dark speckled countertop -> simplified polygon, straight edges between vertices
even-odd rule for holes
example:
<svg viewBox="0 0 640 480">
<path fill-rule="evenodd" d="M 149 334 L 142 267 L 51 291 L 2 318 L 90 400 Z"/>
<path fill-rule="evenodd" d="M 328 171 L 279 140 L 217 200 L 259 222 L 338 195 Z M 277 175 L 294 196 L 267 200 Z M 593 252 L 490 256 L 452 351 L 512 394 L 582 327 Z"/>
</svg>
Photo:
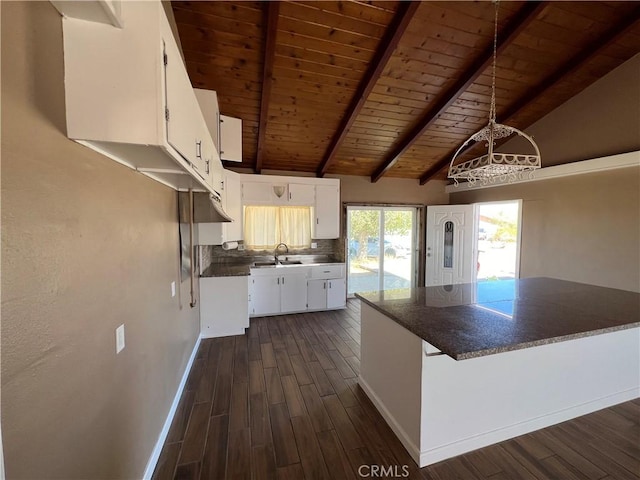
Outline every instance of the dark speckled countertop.
<svg viewBox="0 0 640 480">
<path fill-rule="evenodd" d="M 250 275 L 250 267 L 253 262 L 245 261 L 237 261 L 233 262 L 216 262 L 211 264 L 202 272 L 201 277 L 211 277 L 234 276 L 246 276 Z"/>
<path fill-rule="evenodd" d="M 495 281 L 456 285 L 368 292 L 355 294 L 363 301 L 454 359 L 460 360 L 525 348 L 640 326 L 640 294 L 633 292 L 548 278 L 527 278 L 529 279 Z"/>
<path fill-rule="evenodd" d="M 250 275 L 250 269 L 256 261 L 273 261 L 274 256 L 247 256 L 245 257 L 238 257 L 218 258 L 214 259 L 208 267 L 204 269 L 200 277 L 246 276 Z M 304 265 L 315 265 L 335 263 L 341 263 L 335 256 L 329 255 L 295 255 L 282 255 L 279 257 L 288 259 L 299 260 Z"/>
</svg>

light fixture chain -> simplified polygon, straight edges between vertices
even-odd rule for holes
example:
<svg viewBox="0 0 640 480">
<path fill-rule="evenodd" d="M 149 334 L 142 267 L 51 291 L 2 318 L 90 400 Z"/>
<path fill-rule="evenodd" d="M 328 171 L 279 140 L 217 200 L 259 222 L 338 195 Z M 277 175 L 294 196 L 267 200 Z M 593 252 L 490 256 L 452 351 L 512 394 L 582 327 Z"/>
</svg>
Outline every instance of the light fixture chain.
<svg viewBox="0 0 640 480">
<path fill-rule="evenodd" d="M 466 180 L 471 187 L 479 182 L 483 185 L 493 184 L 498 180 L 511 183 L 524 178 L 527 172 L 532 179 L 534 170 L 541 168 L 541 158 L 539 149 L 532 137 L 514 127 L 496 123 L 496 84 L 499 0 L 493 0 L 494 6 L 494 35 L 491 92 L 491 100 L 488 124 L 467 139 L 455 152 L 449 166 L 448 178 L 453 179 L 455 186 L 459 184 L 460 179 Z M 494 152 L 496 138 L 506 141 L 513 133 L 527 140 L 534 150 L 534 154 Z M 484 142 L 487 149 L 486 153 L 469 160 L 456 163 L 458 156 L 467 150 L 473 143 Z"/>
<path fill-rule="evenodd" d="M 493 54 L 492 77 L 492 90 L 490 110 L 490 123 L 495 122 L 496 118 L 496 100 L 495 96 L 496 84 L 496 74 L 497 52 L 498 18 L 498 14 L 499 0 L 494 0 L 495 9 L 494 18 L 494 31 Z"/>
</svg>

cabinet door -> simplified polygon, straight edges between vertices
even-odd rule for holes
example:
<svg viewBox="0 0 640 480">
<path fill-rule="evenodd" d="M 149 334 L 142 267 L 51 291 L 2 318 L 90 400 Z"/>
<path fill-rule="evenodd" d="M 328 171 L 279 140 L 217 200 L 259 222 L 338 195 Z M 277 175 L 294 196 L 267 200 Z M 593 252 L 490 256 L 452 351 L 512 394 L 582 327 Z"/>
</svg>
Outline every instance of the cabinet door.
<svg viewBox="0 0 640 480">
<path fill-rule="evenodd" d="M 241 189 L 240 178 L 238 173 L 227 170 L 225 170 L 224 190 L 226 202 L 225 207 L 225 212 L 234 220 L 230 223 L 223 223 L 224 229 L 224 241 L 237 241 L 243 239 L 243 223 L 242 212 Z"/>
<path fill-rule="evenodd" d="M 215 191 L 219 193 L 224 203 L 223 194 L 221 190 L 222 172 L 222 168 L 218 159 L 218 155 L 212 140 L 209 135 L 204 135 L 202 138 L 202 157 L 205 163 L 205 171 L 207 182 Z"/>
<path fill-rule="evenodd" d="M 242 205 L 268 205 L 272 204 L 272 200 L 273 192 L 271 184 L 258 182 L 242 182 L 241 186 L 242 188 Z"/>
<path fill-rule="evenodd" d="M 289 204 L 297 206 L 313 206 L 315 203 L 315 189 L 314 185 L 296 184 L 289 183 L 288 187 L 289 193 Z"/>
<path fill-rule="evenodd" d="M 306 274 L 290 274 L 281 277 L 281 313 L 291 312 L 304 311 L 307 309 L 307 287 Z"/>
<path fill-rule="evenodd" d="M 234 276 L 230 277 L 200 277 L 200 312 L 201 332 L 204 338 L 244 334 L 244 330 L 248 325 L 249 314 L 248 309 L 248 281 L 246 276 Z"/>
<path fill-rule="evenodd" d="M 202 154 L 202 138 L 207 134 L 206 125 L 176 45 L 172 40 L 165 40 L 164 50 L 166 62 L 165 69 L 166 109 L 167 141 L 181 156 L 191 164 L 203 179 L 207 180 L 205 161 Z"/>
<path fill-rule="evenodd" d="M 308 294 L 307 302 L 308 310 L 323 310 L 327 308 L 327 280 L 309 280 L 307 283 L 307 296 Z"/>
<path fill-rule="evenodd" d="M 328 309 L 340 308 L 344 308 L 346 305 L 346 281 L 344 277 L 339 279 L 335 279 L 327 280 L 327 299 L 326 303 Z"/>
<path fill-rule="evenodd" d="M 223 160 L 237 162 L 242 162 L 242 119 L 230 117 L 224 115 L 220 115 L 220 130 L 219 148 L 220 158 Z"/>
<path fill-rule="evenodd" d="M 315 239 L 333 239 L 339 237 L 340 223 L 340 200 L 339 187 L 335 186 L 317 185 L 315 188 L 316 192 L 315 205 L 315 218 L 314 230 L 312 236 Z"/>
<path fill-rule="evenodd" d="M 252 278 L 252 297 L 251 295 L 252 308 L 251 315 L 267 315 L 281 312 L 280 311 L 280 276 L 261 276 Z"/>
<path fill-rule="evenodd" d="M 216 91 L 194 88 L 194 91 L 202 113 L 216 150 L 219 151 L 219 134 L 220 116 L 217 95 Z"/>
</svg>

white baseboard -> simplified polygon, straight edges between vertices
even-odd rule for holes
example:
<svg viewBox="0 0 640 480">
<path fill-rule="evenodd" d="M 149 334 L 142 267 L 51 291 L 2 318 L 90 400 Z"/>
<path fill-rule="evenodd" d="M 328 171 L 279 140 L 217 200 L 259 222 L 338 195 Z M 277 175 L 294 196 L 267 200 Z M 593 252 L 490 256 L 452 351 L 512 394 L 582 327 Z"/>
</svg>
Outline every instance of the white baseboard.
<svg viewBox="0 0 640 480">
<path fill-rule="evenodd" d="M 637 387 L 629 390 L 595 400 L 523 422 L 484 433 L 427 451 L 420 452 L 420 462 L 418 466 L 422 467 L 478 449 L 569 420 L 621 403 L 638 398 L 640 392 Z"/>
<path fill-rule="evenodd" d="M 358 382 L 361 387 L 390 427 L 396 435 L 415 462 L 419 465 L 420 459 L 420 450 L 410 439 L 404 430 L 397 422 L 377 395 L 373 391 L 366 381 L 359 375 Z"/>
<path fill-rule="evenodd" d="M 225 330 L 213 332 L 208 331 L 205 333 L 201 333 L 201 339 L 218 338 L 232 336 L 241 336 L 246 334 L 246 329 L 244 327 L 234 330 Z"/>
<path fill-rule="evenodd" d="M 541 429 L 624 402 L 640 397 L 640 389 L 634 388 L 543 416 L 495 430 L 483 433 L 426 451 L 421 451 L 411 440 L 363 378 L 359 376 L 358 383 L 362 388 L 419 467 L 423 467 L 484 447 Z"/>
<path fill-rule="evenodd" d="M 185 386 L 199 347 L 202 338 L 201 334 L 197 339 L 190 357 L 185 368 L 182 378 L 179 384 L 171 406 L 164 424 L 146 467 L 143 477 L 144 480 L 150 480 L 156 467 L 158 461 L 178 406 Z"/>
</svg>

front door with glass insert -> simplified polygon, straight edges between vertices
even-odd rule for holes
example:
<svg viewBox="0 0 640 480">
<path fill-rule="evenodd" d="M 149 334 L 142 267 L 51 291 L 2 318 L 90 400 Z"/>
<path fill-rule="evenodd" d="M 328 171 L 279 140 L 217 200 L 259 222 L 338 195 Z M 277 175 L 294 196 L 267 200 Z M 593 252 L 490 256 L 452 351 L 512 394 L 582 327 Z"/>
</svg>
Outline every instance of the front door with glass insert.
<svg viewBox="0 0 640 480">
<path fill-rule="evenodd" d="M 426 261 L 425 286 L 444 285 L 474 282 L 473 256 L 474 230 L 474 205 L 447 205 L 445 206 L 431 206 L 427 207 L 426 236 Z"/>
<path fill-rule="evenodd" d="M 416 211 L 414 207 L 363 207 L 349 206 L 347 210 L 347 241 L 348 295 L 352 296 L 357 292 L 409 288 L 415 285 L 415 245 Z"/>
</svg>

